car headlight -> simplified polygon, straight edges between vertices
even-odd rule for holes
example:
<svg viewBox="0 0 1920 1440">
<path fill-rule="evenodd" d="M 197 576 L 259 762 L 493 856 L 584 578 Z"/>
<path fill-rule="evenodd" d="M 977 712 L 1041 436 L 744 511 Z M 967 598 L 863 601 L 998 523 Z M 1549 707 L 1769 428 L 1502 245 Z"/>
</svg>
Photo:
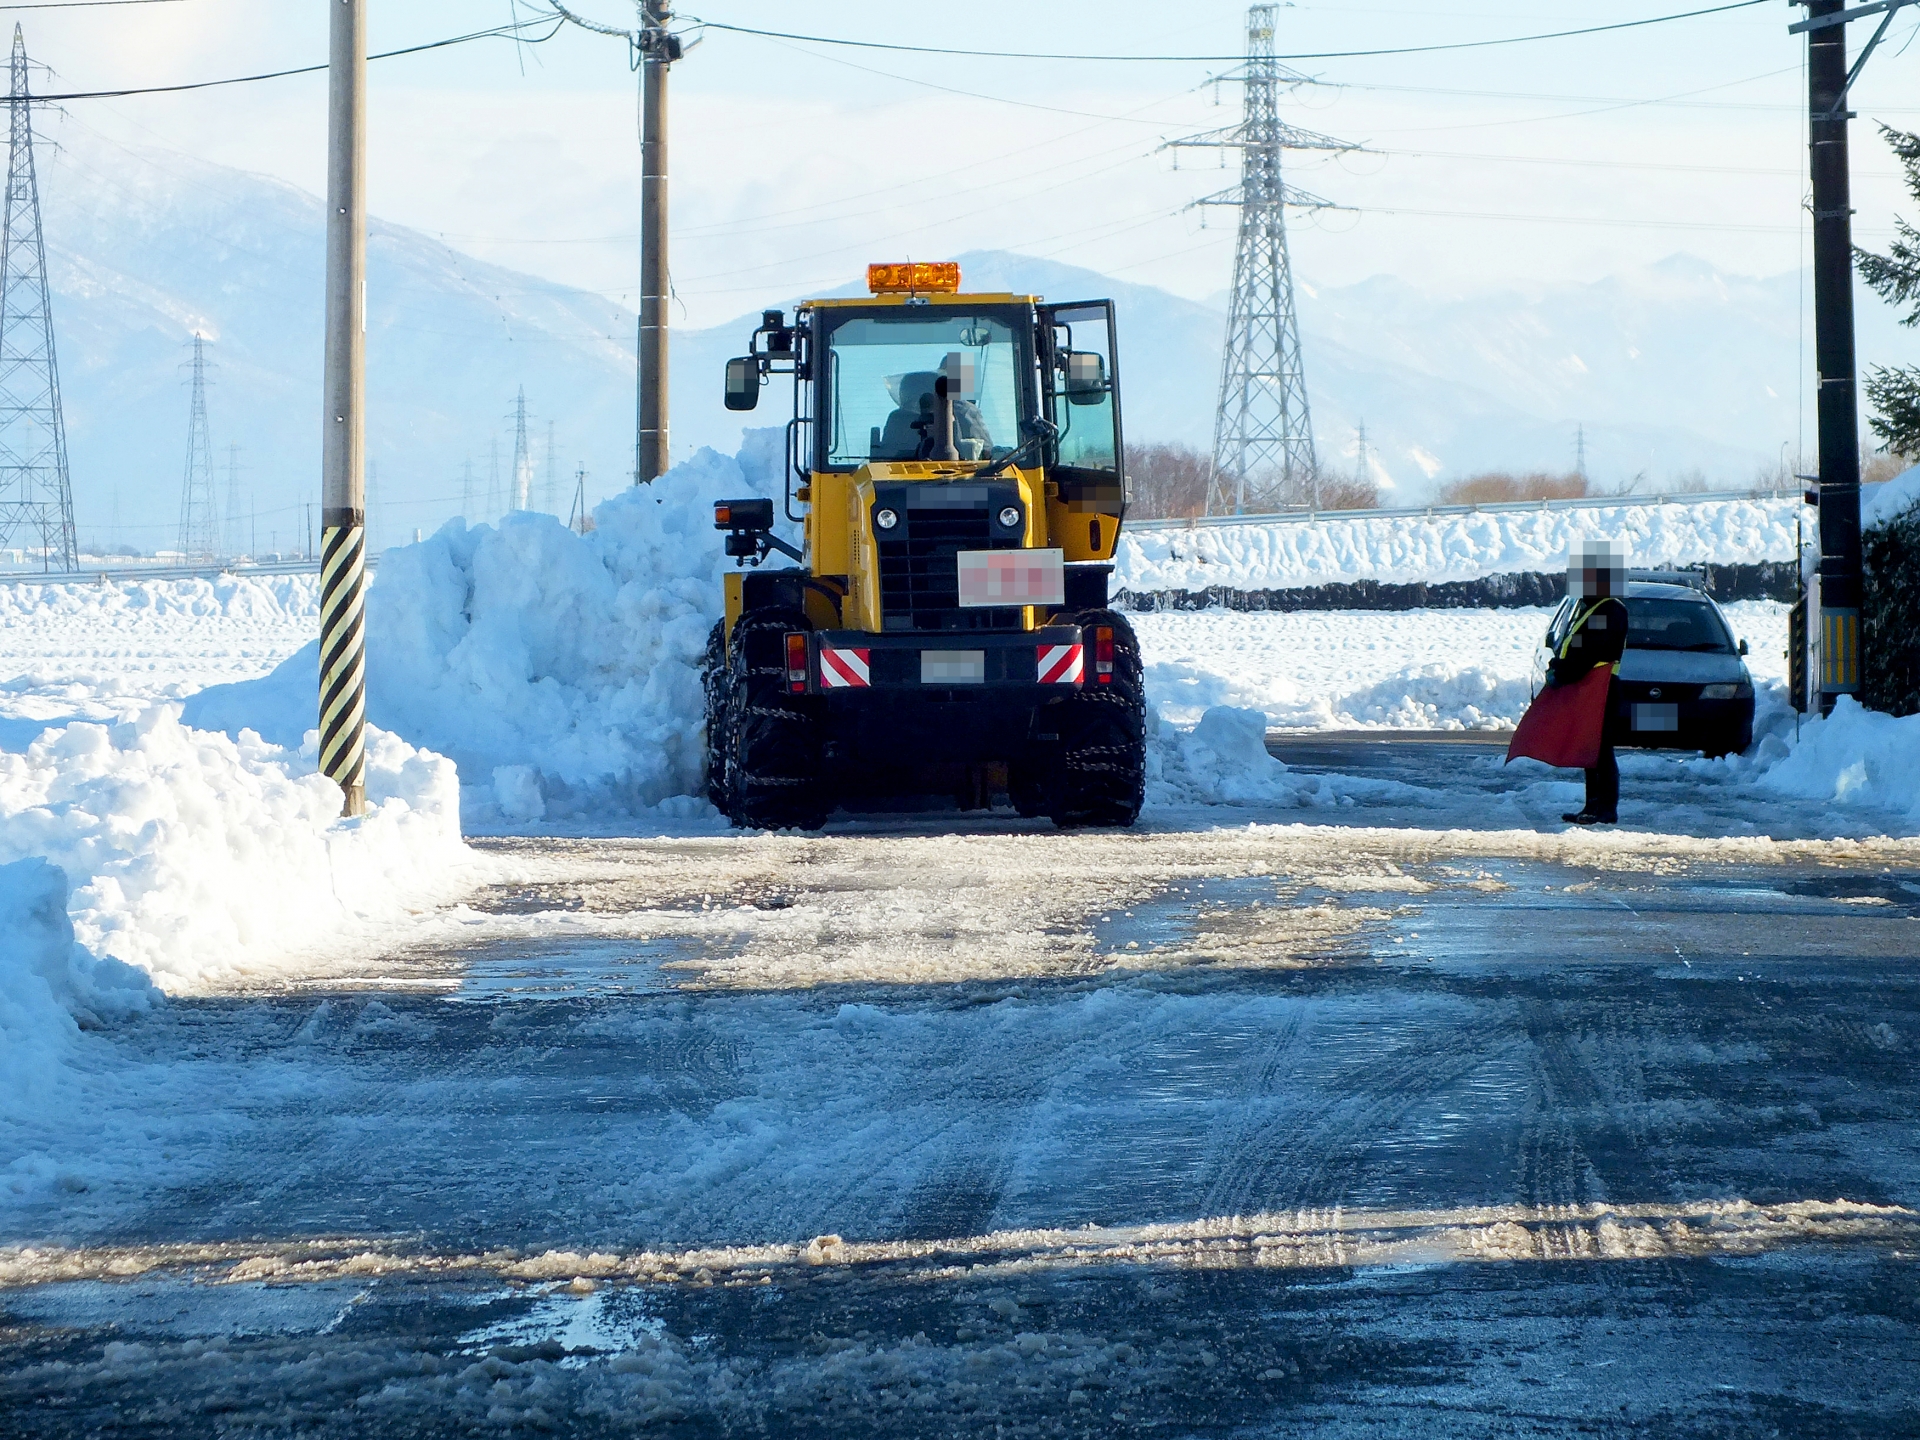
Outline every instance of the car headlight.
<svg viewBox="0 0 1920 1440">
<path fill-rule="evenodd" d="M 882 508 L 875 512 L 874 520 L 877 527 L 882 530 L 891 530 L 897 525 L 899 516 L 892 508 Z"/>
<path fill-rule="evenodd" d="M 1020 525 L 1022 517 L 1020 510 L 1016 507 L 1010 505 L 1002 508 L 998 515 L 999 522 L 1002 527 L 1011 529 Z"/>
<path fill-rule="evenodd" d="M 1751 686 L 1745 682 L 1709 684 L 1703 687 L 1700 693 L 1701 700 L 1723 700 L 1749 698 L 1752 694 Z"/>
</svg>

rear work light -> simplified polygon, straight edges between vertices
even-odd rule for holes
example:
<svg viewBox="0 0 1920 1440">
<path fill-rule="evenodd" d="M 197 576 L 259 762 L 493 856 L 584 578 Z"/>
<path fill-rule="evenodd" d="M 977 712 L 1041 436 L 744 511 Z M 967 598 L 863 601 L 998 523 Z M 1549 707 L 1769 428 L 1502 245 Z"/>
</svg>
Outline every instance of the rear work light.
<svg viewBox="0 0 1920 1440">
<path fill-rule="evenodd" d="M 958 262 L 904 262 L 870 264 L 867 269 L 867 278 L 870 292 L 874 294 L 905 293 L 956 293 L 960 287 L 961 272 Z"/>
<path fill-rule="evenodd" d="M 1114 665 L 1114 631 L 1112 626 L 1096 626 L 1093 630 L 1094 671 L 1096 683 L 1104 685 L 1112 684 Z"/>
<path fill-rule="evenodd" d="M 786 675 L 789 690 L 793 693 L 803 693 L 807 690 L 809 674 L 808 653 L 808 638 L 806 632 L 788 632 L 785 637 Z"/>
</svg>

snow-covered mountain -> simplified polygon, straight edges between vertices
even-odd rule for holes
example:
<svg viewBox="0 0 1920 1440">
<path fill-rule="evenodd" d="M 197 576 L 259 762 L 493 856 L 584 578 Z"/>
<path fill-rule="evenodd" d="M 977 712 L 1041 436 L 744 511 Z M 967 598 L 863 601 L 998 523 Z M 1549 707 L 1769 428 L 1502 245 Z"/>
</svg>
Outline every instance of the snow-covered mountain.
<svg viewBox="0 0 1920 1440">
<path fill-rule="evenodd" d="M 1323 460 L 1350 466 L 1356 425 L 1365 421 L 1377 473 L 1415 500 L 1437 479 L 1485 468 L 1568 468 L 1576 423 L 1585 425 L 1590 470 L 1605 481 L 1645 474 L 1653 484 L 1696 468 L 1714 482 L 1742 483 L 1798 435 L 1799 276 L 1744 280 L 1683 256 L 1587 285 L 1519 286 L 1498 294 L 1434 296 L 1389 277 L 1301 296 L 1309 384 Z M 240 446 L 240 484 L 262 547 L 295 545 L 318 487 L 322 205 L 316 197 L 274 180 L 159 150 L 135 152 L 78 141 L 43 152 L 42 185 L 77 509 L 84 536 L 165 548 L 175 537 L 186 448 L 189 336 L 205 333 L 214 367 L 209 402 L 222 508 L 228 444 Z M 590 499 L 615 491 L 631 467 L 633 313 L 611 299 L 475 260 L 418 231 L 376 222 L 370 243 L 368 356 L 375 523 L 393 541 L 460 511 L 471 460 L 473 517 L 486 514 L 493 446 L 498 446 L 498 506 L 512 470 L 515 392 L 526 389 L 537 504 L 543 499 L 548 424 L 553 425 L 562 512 L 583 465 Z M 970 287 L 1119 300 L 1128 436 L 1208 444 L 1225 316 L 1218 308 L 1055 262 L 988 251 L 961 257 Z M 735 323 L 674 335 L 673 436 L 676 455 L 703 444 L 734 449 L 741 425 L 720 406 L 721 362 L 742 348 L 759 308 Z M 1859 305 L 1863 361 L 1909 357 L 1919 340 L 1870 296 Z"/>
</svg>

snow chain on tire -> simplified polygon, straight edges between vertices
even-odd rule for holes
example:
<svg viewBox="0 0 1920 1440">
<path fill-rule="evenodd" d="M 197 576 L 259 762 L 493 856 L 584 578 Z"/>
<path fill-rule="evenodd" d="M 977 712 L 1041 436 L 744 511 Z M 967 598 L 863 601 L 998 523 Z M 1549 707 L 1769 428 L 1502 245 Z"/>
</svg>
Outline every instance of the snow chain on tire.
<svg viewBox="0 0 1920 1440">
<path fill-rule="evenodd" d="M 1145 770 L 1145 710 L 1143 677 L 1137 639 L 1125 619 L 1110 610 L 1092 610 L 1074 616 L 1072 622 L 1083 627 L 1111 626 L 1114 633 L 1113 677 L 1110 683 L 1100 686 L 1093 675 L 1092 638 L 1088 639 L 1085 686 L 1058 706 L 1059 761 L 1052 785 L 1048 812 L 1059 827 L 1132 825 L 1143 802 Z"/>
<path fill-rule="evenodd" d="M 734 825 L 757 828 L 815 830 L 824 824 L 828 811 L 821 750 L 821 724 L 814 698 L 787 693 L 784 648 L 785 633 L 813 628 L 800 612 L 781 609 L 746 613 L 736 623 L 729 649 L 724 730 L 726 771 L 724 808 Z"/>
<path fill-rule="evenodd" d="M 702 661 L 701 676 L 704 699 L 706 779 L 705 792 L 710 803 L 724 812 L 729 809 L 726 791 L 726 758 L 728 750 L 726 720 L 729 677 L 727 665 L 725 618 L 715 623 L 708 637 Z"/>
</svg>

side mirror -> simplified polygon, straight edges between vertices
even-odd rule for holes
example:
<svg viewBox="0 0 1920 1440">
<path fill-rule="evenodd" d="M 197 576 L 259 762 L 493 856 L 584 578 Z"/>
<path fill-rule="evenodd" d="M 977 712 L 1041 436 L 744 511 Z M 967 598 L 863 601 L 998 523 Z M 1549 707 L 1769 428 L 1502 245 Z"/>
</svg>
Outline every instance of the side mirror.
<svg viewBox="0 0 1920 1440">
<path fill-rule="evenodd" d="M 1108 389 L 1104 357 L 1096 352 L 1067 351 L 1064 356 L 1065 379 L 1064 394 L 1069 403 L 1079 405 L 1097 405 L 1107 393 Z"/>
<path fill-rule="evenodd" d="M 758 363 L 753 356 L 731 359 L 725 363 L 725 408 L 731 411 L 749 411 L 756 408 L 759 396 L 760 378 Z"/>
<path fill-rule="evenodd" d="M 1738 647 L 1738 654 L 1744 657 L 1749 654 L 1749 645 L 1746 639 L 1740 639 Z"/>
</svg>

